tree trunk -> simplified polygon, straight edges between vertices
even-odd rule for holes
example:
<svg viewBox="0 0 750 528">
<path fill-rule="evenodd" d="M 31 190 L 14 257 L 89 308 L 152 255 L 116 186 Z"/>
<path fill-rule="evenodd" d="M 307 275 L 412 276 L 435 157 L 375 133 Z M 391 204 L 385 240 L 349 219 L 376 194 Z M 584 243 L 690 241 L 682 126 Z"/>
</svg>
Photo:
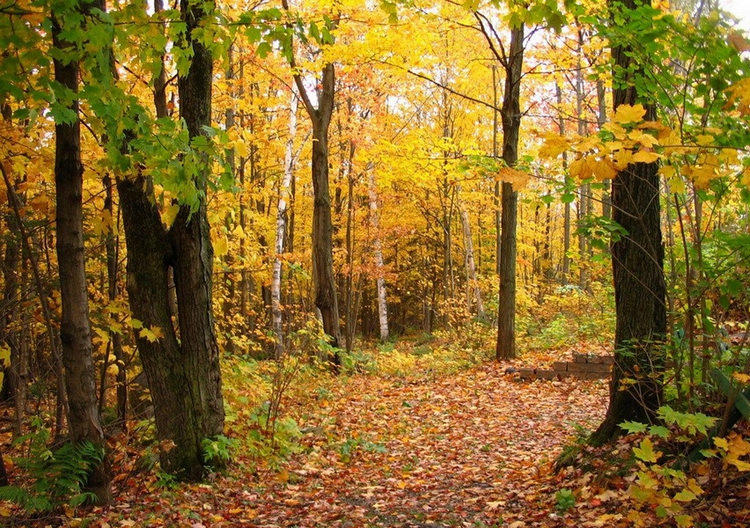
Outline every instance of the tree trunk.
<svg viewBox="0 0 750 528">
<path fill-rule="evenodd" d="M 498 333 L 496 353 L 497 360 L 506 360 L 515 357 L 515 304 L 516 282 L 516 225 L 518 192 L 513 190 L 512 184 L 503 181 L 502 190 L 502 216 L 499 303 L 498 314 Z M 501 115 L 503 131 L 503 148 L 502 157 L 507 167 L 514 167 L 518 158 L 518 146 L 521 116 L 520 107 L 520 88 L 523 60 L 523 50 L 524 26 L 512 27 L 509 53 L 505 62 L 505 85 Z"/>
<path fill-rule="evenodd" d="M 112 224 L 107 232 L 105 241 L 107 260 L 108 297 L 110 301 L 114 301 L 120 296 L 119 277 L 119 262 L 118 239 L 114 231 L 114 224 L 119 214 L 115 212 L 113 200 L 113 186 L 110 176 L 106 175 L 104 179 L 105 193 L 104 209 L 108 211 L 110 220 Z M 126 356 L 124 352 L 120 333 L 112 331 L 110 335 L 110 340 L 114 357 L 117 367 L 116 386 L 118 423 L 121 430 L 125 430 L 126 426 L 127 400 L 127 371 Z M 104 395 L 105 376 L 102 376 L 100 393 Z M 99 403 L 101 409 L 104 401 L 103 396 Z"/>
<path fill-rule="evenodd" d="M 571 234 L 571 206 L 569 200 L 565 200 L 564 205 L 563 238 L 562 273 L 562 280 L 563 284 L 567 284 L 569 279 L 570 267 L 570 259 L 569 255 Z M 565 136 L 565 123 L 562 108 L 562 92 L 559 84 L 556 84 L 556 98 L 558 106 L 558 131 L 561 136 Z M 567 153 L 563 153 L 563 173 L 565 193 L 568 193 L 568 186 L 569 178 L 567 170 Z"/>
<path fill-rule="evenodd" d="M 627 234 L 612 244 L 612 255 L 616 308 L 615 361 L 610 388 L 610 401 L 605 419 L 591 438 L 591 443 L 598 444 L 611 440 L 621 432 L 618 425 L 624 421 L 652 422 L 662 399 L 663 341 L 666 330 L 665 282 L 663 272 L 663 251 L 660 218 L 658 164 L 654 163 L 634 163 L 618 174 L 612 185 L 613 219 L 626 230 Z M 613 94 L 615 111 L 620 105 L 642 103 L 647 109 L 645 120 L 656 121 L 656 106 L 636 90 L 632 77 L 642 73 L 641 66 L 632 63 L 627 44 L 613 43 L 612 53 L 615 72 L 633 72 L 616 84 Z M 623 4 L 626 10 L 634 10 L 642 0 L 626 0 Z"/>
<path fill-rule="evenodd" d="M 312 177 L 314 197 L 312 240 L 313 272 L 315 295 L 315 304 L 320 313 L 324 330 L 332 347 L 337 348 L 341 341 L 338 305 L 335 277 L 333 270 L 331 202 L 329 185 L 328 148 L 328 132 L 333 110 L 335 79 L 334 65 L 329 63 L 323 69 L 317 108 L 314 107 L 300 74 L 295 74 L 295 82 L 312 123 L 313 131 L 312 158 Z M 338 354 L 334 353 L 330 358 L 336 366 L 339 362 Z"/>
<path fill-rule="evenodd" d="M 134 317 L 141 321 L 145 329 L 160 332 L 160 337 L 149 339 L 147 334 L 138 331 L 137 343 L 153 402 L 158 436 L 165 443 L 174 445 L 160 453 L 162 467 L 183 479 L 196 480 L 203 476 L 202 439 L 223 433 L 224 415 L 218 349 L 214 332 L 211 300 L 212 280 L 212 253 L 205 204 L 205 174 L 193 175 L 195 185 L 203 191 L 196 211 L 182 205 L 169 233 L 162 224 L 150 181 L 139 175 L 132 179 L 119 179 L 117 184 L 126 236 L 129 301 Z M 185 120 L 191 139 L 203 133 L 203 127 L 210 125 L 212 66 L 212 53 L 200 42 L 193 40 L 192 32 L 207 15 L 202 8 L 183 0 L 181 7 L 182 18 L 187 24 L 186 45 L 192 47 L 194 54 L 187 74 L 178 78 L 181 117 Z M 170 302 L 169 274 L 173 268 L 177 314 Z M 177 316 L 179 339 L 172 321 L 173 314 Z"/>
<path fill-rule="evenodd" d="M 459 212 L 464 236 L 465 252 L 465 261 L 467 276 L 467 306 L 470 313 L 474 302 L 476 302 L 476 314 L 478 319 L 483 319 L 485 315 L 480 285 L 478 281 L 474 256 L 473 244 L 470 224 L 467 211 L 461 206 Z"/>
<path fill-rule="evenodd" d="M 284 175 L 279 187 L 279 197 L 277 210 L 276 227 L 275 254 L 272 271 L 271 294 L 272 326 L 276 339 L 274 355 L 278 360 L 285 350 L 282 321 L 281 296 L 282 256 L 284 252 L 284 247 L 287 225 L 287 213 L 290 188 L 295 166 L 294 143 L 297 127 L 298 92 L 293 88 L 290 102 L 290 112 L 288 130 L 288 136 L 285 149 L 284 170 Z"/>
<path fill-rule="evenodd" d="M 88 304 L 83 237 L 83 210 L 82 203 L 83 169 L 80 146 L 80 121 L 78 117 L 78 101 L 74 98 L 68 108 L 75 113 L 75 118 L 70 122 L 55 123 L 55 164 L 57 249 L 60 283 L 62 313 L 60 330 L 67 397 L 69 406 L 69 420 L 70 438 L 73 443 L 89 442 L 104 450 L 104 439 L 98 412 Z M 106 461 L 93 468 L 85 486 L 96 495 L 98 501 L 105 504 L 111 501 L 110 476 Z M 79 65 L 76 59 L 64 62 L 59 59 L 54 59 L 55 80 L 66 89 L 76 94 L 78 90 Z M 59 24 L 68 14 L 53 12 L 52 30 L 54 46 L 59 50 L 68 49 L 72 46 L 61 37 L 66 29 Z M 85 4 L 74 7 L 83 16 L 89 7 Z"/>
<path fill-rule="evenodd" d="M 597 121 L 598 129 L 601 131 L 607 120 L 606 95 L 605 87 L 603 81 L 599 79 L 596 84 L 598 109 L 597 116 Z M 611 187 L 611 180 L 605 179 L 602 183 L 602 216 L 606 219 L 611 219 L 611 210 L 612 208 L 610 191 Z"/>
<path fill-rule="evenodd" d="M 370 213 L 370 220 L 374 235 L 373 242 L 373 249 L 375 258 L 378 317 L 379 321 L 380 341 L 385 342 L 389 339 L 388 312 L 384 271 L 384 264 L 381 239 L 379 229 L 379 222 L 377 192 L 374 171 L 374 167 L 368 165 L 369 178 L 368 193 Z"/>
</svg>

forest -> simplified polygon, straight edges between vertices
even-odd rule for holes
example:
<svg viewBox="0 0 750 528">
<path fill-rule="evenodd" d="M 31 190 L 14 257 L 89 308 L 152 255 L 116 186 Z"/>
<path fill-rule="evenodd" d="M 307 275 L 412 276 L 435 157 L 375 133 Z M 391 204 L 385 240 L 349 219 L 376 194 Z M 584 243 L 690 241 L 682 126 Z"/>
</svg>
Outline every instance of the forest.
<svg viewBox="0 0 750 528">
<path fill-rule="evenodd" d="M 376 527 L 750 527 L 750 39 L 737 19 L 715 0 L 249 0 L 232 4 L 217 0 L 7 0 L 0 3 L 0 517 L 3 526 Z"/>
</svg>

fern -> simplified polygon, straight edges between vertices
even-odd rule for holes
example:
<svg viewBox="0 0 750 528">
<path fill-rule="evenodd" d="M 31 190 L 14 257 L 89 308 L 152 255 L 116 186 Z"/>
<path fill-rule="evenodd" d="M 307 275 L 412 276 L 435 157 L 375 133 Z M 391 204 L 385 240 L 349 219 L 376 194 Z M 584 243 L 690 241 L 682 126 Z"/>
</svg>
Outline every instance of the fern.
<svg viewBox="0 0 750 528">
<path fill-rule="evenodd" d="M 95 494 L 82 491 L 91 469 L 102 462 L 104 455 L 103 450 L 90 442 L 85 442 L 75 445 L 67 443 L 55 451 L 51 451 L 37 442 L 32 442 L 32 456 L 24 462 L 24 467 L 31 478 L 31 483 L 26 487 L 10 486 L 0 487 L 0 498 L 16 503 L 29 513 L 51 511 L 66 503 L 75 507 L 95 499 Z"/>
</svg>

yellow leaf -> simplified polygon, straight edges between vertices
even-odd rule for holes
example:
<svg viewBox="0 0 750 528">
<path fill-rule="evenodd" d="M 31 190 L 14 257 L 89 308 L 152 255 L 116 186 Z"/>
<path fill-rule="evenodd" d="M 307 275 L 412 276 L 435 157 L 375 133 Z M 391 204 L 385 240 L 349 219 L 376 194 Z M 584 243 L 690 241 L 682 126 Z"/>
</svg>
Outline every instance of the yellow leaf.
<svg viewBox="0 0 750 528">
<path fill-rule="evenodd" d="M 12 512 L 11 511 L 9 508 L 5 507 L 0 507 L 0 517 L 10 517 Z"/>
<path fill-rule="evenodd" d="M 163 331 L 158 327 L 145 328 L 145 327 L 140 329 L 139 333 L 141 337 L 147 340 L 152 343 L 163 337 L 164 337 Z"/>
<path fill-rule="evenodd" d="M 633 155 L 632 160 L 634 162 L 651 163 L 656 161 L 661 158 L 660 154 L 650 151 L 640 150 Z"/>
<path fill-rule="evenodd" d="M 581 158 L 575 160 L 570 164 L 569 171 L 571 177 L 575 179 L 580 180 L 584 179 L 583 174 L 586 168 L 585 159 Z"/>
<path fill-rule="evenodd" d="M 631 151 L 622 149 L 616 152 L 614 156 L 614 165 L 617 171 L 625 170 L 632 161 L 633 156 Z"/>
<path fill-rule="evenodd" d="M 736 372 L 732 374 L 732 377 L 740 383 L 745 384 L 750 383 L 750 375 L 742 373 Z"/>
<path fill-rule="evenodd" d="M 706 189 L 711 181 L 716 177 L 715 168 L 710 165 L 705 165 L 701 166 L 692 167 L 691 173 L 692 179 L 696 188 L 699 189 Z"/>
<path fill-rule="evenodd" d="M 238 140 L 234 142 L 233 146 L 236 153 L 239 157 L 246 158 L 248 155 L 249 150 L 246 141 Z"/>
<path fill-rule="evenodd" d="M 643 147 L 651 148 L 655 145 L 659 145 L 659 140 L 654 136 L 650 134 L 642 132 L 638 130 L 634 130 L 628 134 L 628 138 L 634 142 L 640 143 Z"/>
<path fill-rule="evenodd" d="M 729 449 L 729 445 L 726 439 L 721 437 L 715 437 L 714 440 L 714 444 L 719 448 L 725 450 L 723 451 L 728 451 Z"/>
<path fill-rule="evenodd" d="M 543 158 L 556 158 L 565 151 L 569 149 L 570 145 L 565 137 L 558 135 L 548 135 L 545 139 L 543 144 L 539 151 L 539 156 Z"/>
<path fill-rule="evenodd" d="M 739 471 L 750 471 L 750 463 L 743 461 L 733 457 L 727 457 L 727 463 L 734 465 Z"/>
<path fill-rule="evenodd" d="M 515 190 L 521 189 L 528 183 L 530 176 L 528 173 L 509 167 L 505 167 L 500 169 L 498 176 L 499 180 L 507 183 L 511 183 Z"/>
<path fill-rule="evenodd" d="M 604 180 L 616 178 L 617 173 L 611 160 L 606 158 L 601 160 L 595 161 L 595 165 L 592 169 L 595 177 L 599 182 Z"/>
<path fill-rule="evenodd" d="M 163 221 L 167 228 L 171 227 L 180 209 L 180 205 L 174 204 L 176 205 L 172 205 L 165 210 L 163 216 Z"/>
<path fill-rule="evenodd" d="M 214 242 L 214 250 L 215 256 L 220 257 L 225 256 L 228 252 L 228 243 L 226 239 L 222 237 Z"/>
<path fill-rule="evenodd" d="M 677 524 L 678 528 L 689 528 L 693 526 L 693 520 L 691 516 L 683 514 L 684 515 L 676 515 L 674 519 Z"/>
<path fill-rule="evenodd" d="M 691 491 L 686 489 L 684 489 L 674 495 L 674 500 L 681 502 L 689 502 L 694 500 L 698 497 Z"/>
<path fill-rule="evenodd" d="M 750 444 L 746 441 L 740 436 L 736 434 L 731 434 L 729 442 L 729 452 L 737 456 L 742 456 L 750 454 Z"/>
<path fill-rule="evenodd" d="M 662 453 L 654 450 L 653 442 L 648 437 L 640 442 L 640 447 L 634 447 L 633 452 L 637 458 L 645 462 L 656 463 L 658 459 Z"/>
<path fill-rule="evenodd" d="M 642 104 L 630 105 L 626 105 L 622 104 L 617 109 L 613 121 L 620 124 L 634 123 L 642 121 L 646 113 L 645 109 Z"/>
</svg>

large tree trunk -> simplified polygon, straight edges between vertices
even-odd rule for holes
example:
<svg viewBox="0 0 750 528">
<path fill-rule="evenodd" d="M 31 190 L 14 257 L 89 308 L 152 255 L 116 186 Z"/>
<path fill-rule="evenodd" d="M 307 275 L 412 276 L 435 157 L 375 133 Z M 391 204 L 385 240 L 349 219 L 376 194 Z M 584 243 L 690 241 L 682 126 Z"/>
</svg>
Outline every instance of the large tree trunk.
<svg viewBox="0 0 750 528">
<path fill-rule="evenodd" d="M 83 209 L 82 205 L 83 167 L 81 160 L 80 123 L 78 116 L 78 102 L 75 98 L 68 108 L 77 116 L 71 122 L 55 124 L 55 162 L 57 251 L 60 282 L 62 313 L 60 330 L 67 397 L 69 406 L 69 422 L 70 438 L 73 443 L 90 442 L 104 450 L 104 439 L 98 411 L 88 304 L 83 237 Z M 86 485 L 96 496 L 99 503 L 107 503 L 111 500 L 110 477 L 106 461 L 92 469 Z M 55 80 L 65 88 L 75 94 L 78 88 L 79 65 L 77 60 L 65 61 L 54 59 Z M 52 33 L 55 49 L 70 49 L 71 45 L 61 37 L 66 29 L 59 24 L 68 14 L 54 12 Z M 76 5 L 76 11 L 88 11 L 88 5 Z"/>
<path fill-rule="evenodd" d="M 615 361 L 610 388 L 610 401 L 605 419 L 591 438 L 592 443 L 603 443 L 617 436 L 620 432 L 618 425 L 624 421 L 652 422 L 662 399 L 663 340 L 666 332 L 665 282 L 663 272 L 663 251 L 660 218 L 658 164 L 654 163 L 632 163 L 613 180 L 612 193 L 613 219 L 626 230 L 627 234 L 612 244 L 612 255 L 616 308 Z M 645 120 L 656 121 L 655 105 L 645 100 L 645 94 L 639 94 L 630 78 L 619 80 L 613 92 L 615 111 L 620 105 L 642 103 L 647 109 Z M 615 73 L 635 71 L 629 76 L 639 76 L 640 66 L 632 63 L 628 45 L 615 43 L 612 50 Z M 641 0 L 626 0 L 622 5 L 630 11 L 640 5 Z"/>
<path fill-rule="evenodd" d="M 370 220 L 373 231 L 373 249 L 375 258 L 376 274 L 377 301 L 380 337 L 381 342 L 385 342 L 389 339 L 388 312 L 384 271 L 384 264 L 381 239 L 379 231 L 379 222 L 377 192 L 374 171 L 374 169 L 370 163 L 367 168 L 369 175 L 368 192 L 370 215 Z"/>
<path fill-rule="evenodd" d="M 318 98 L 317 109 L 313 104 L 300 75 L 296 74 L 294 78 L 304 104 L 312 123 L 313 132 L 312 155 L 312 177 L 314 196 L 312 239 L 313 273 L 315 296 L 315 304 L 320 313 L 324 330 L 332 347 L 337 348 L 341 341 L 338 304 L 335 277 L 333 270 L 331 202 L 329 183 L 328 150 L 328 131 L 333 111 L 335 80 L 334 64 L 328 63 L 323 69 Z M 331 359 L 336 365 L 339 360 L 338 355 L 334 353 Z"/>
<path fill-rule="evenodd" d="M 202 439 L 223 433 L 224 416 L 218 348 L 214 332 L 211 300 L 212 280 L 212 253 L 205 204 L 205 175 L 194 175 L 195 184 L 203 191 L 197 210 L 191 212 L 189 207 L 182 205 L 169 233 L 162 225 L 150 182 L 141 176 L 117 181 L 128 251 L 127 282 L 131 311 L 147 330 L 160 330 L 160 338 L 154 339 L 140 331 L 137 335 L 137 343 L 153 402 L 159 440 L 175 445 L 160 452 L 162 467 L 183 479 L 196 480 L 203 476 Z M 205 46 L 192 38 L 192 32 L 206 15 L 202 8 L 182 2 L 182 18 L 187 22 L 186 45 L 191 46 L 194 53 L 187 75 L 179 77 L 180 110 L 191 137 L 200 135 L 204 126 L 210 125 L 212 58 Z M 170 270 L 174 271 L 177 315 L 170 298 Z M 178 331 L 173 325 L 172 315 L 177 316 Z"/>
<path fill-rule="evenodd" d="M 516 227 L 518 194 L 510 183 L 502 182 L 502 210 L 498 330 L 496 356 L 498 360 L 509 359 L 515 357 L 515 304 L 516 282 Z M 517 161 L 521 115 L 520 108 L 520 88 L 523 60 L 523 51 L 524 25 L 511 29 L 509 53 L 505 62 L 505 85 L 501 115 L 503 131 L 503 147 L 502 158 L 508 167 L 513 167 Z"/>
</svg>

